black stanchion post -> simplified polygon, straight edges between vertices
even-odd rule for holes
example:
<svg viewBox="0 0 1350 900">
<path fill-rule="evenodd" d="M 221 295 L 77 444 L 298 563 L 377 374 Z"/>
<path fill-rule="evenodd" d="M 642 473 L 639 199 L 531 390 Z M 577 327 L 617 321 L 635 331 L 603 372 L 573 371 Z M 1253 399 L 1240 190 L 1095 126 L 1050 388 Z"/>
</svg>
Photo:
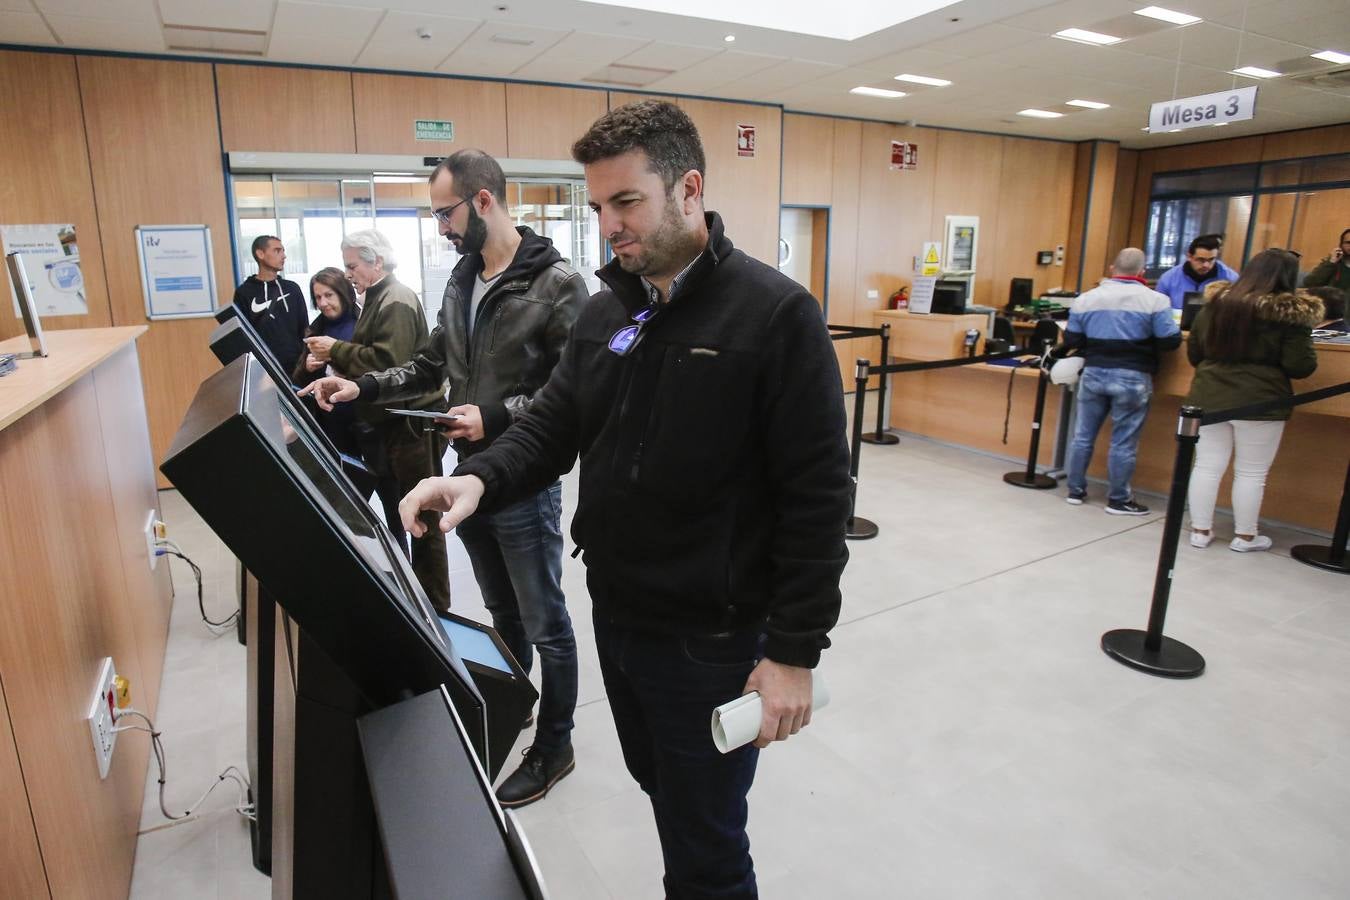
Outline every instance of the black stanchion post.
<svg viewBox="0 0 1350 900">
<path fill-rule="evenodd" d="M 1017 487 L 1036 489 L 1045 489 L 1054 488 L 1057 483 L 1055 479 L 1047 475 L 1037 473 L 1036 469 L 1048 382 L 1048 376 L 1043 368 L 1038 368 L 1038 381 L 1028 459 L 1025 471 L 1008 473 L 1003 476 L 1004 482 Z"/>
<path fill-rule="evenodd" d="M 854 413 L 852 425 L 850 474 L 851 486 L 850 515 L 846 525 L 845 538 L 858 540 L 875 538 L 879 531 L 878 526 L 871 521 L 855 515 L 857 494 L 857 487 L 861 456 L 862 422 L 865 404 L 865 394 L 870 364 L 867 359 L 857 359 L 856 364 Z"/>
<path fill-rule="evenodd" d="M 1191 469 L 1199 434 L 1202 412 L 1198 407 L 1183 406 L 1178 424 L 1176 457 L 1147 630 L 1119 629 L 1104 633 L 1100 645 L 1106 654 L 1121 663 L 1151 674 L 1175 678 L 1196 677 L 1204 671 L 1205 661 L 1202 655 L 1186 644 L 1164 636 L 1163 632 Z"/>
<path fill-rule="evenodd" d="M 1317 545 L 1298 545 L 1292 548 L 1291 556 L 1297 560 L 1308 565 L 1345 574 L 1350 574 L 1350 560 L 1347 560 L 1347 542 L 1350 538 L 1350 463 L 1348 463 L 1345 484 L 1341 498 L 1338 514 L 1330 547 L 1324 547 Z"/>
<path fill-rule="evenodd" d="M 899 444 L 899 437 L 889 432 L 886 423 L 886 419 L 889 396 L 889 375 L 883 371 L 879 377 L 879 384 L 877 406 L 876 427 L 874 432 L 863 434 L 860 439 L 868 444 L 891 445 Z M 880 326 L 881 364 L 883 368 L 889 364 L 889 337 L 890 325 L 887 321 Z"/>
</svg>

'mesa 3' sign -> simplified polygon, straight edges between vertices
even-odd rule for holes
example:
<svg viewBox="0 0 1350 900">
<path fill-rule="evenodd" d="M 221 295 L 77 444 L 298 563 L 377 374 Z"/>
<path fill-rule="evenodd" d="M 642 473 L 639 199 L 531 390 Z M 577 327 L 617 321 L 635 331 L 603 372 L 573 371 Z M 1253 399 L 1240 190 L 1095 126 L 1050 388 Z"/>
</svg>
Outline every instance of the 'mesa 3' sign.
<svg viewBox="0 0 1350 900">
<path fill-rule="evenodd" d="M 1149 129 L 1152 133 L 1164 132 L 1252 119 L 1255 111 L 1257 87 L 1252 86 L 1233 90 L 1155 103 L 1151 105 Z"/>
</svg>

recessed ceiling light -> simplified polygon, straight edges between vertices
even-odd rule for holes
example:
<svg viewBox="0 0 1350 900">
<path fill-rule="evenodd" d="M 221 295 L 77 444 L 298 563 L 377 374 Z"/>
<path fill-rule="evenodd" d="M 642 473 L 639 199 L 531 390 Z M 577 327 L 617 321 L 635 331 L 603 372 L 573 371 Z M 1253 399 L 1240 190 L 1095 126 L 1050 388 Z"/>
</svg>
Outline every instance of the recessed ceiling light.
<svg viewBox="0 0 1350 900">
<path fill-rule="evenodd" d="M 898 98 L 906 96 L 905 92 L 882 89 L 864 86 L 859 86 L 850 90 L 849 93 L 867 96 L 885 98 Z"/>
<path fill-rule="evenodd" d="M 1063 117 L 1063 113 L 1032 108 L 1020 110 L 1017 114 L 1023 116 L 1038 118 L 1054 118 Z"/>
<path fill-rule="evenodd" d="M 1055 33 L 1055 37 L 1068 40 L 1099 45 L 1106 45 L 1120 42 L 1122 38 L 1077 28 L 1070 28 Z"/>
<path fill-rule="evenodd" d="M 1150 6 L 1142 9 L 1134 10 L 1135 14 L 1178 25 L 1187 25 L 1202 21 L 1199 17 L 1155 6 Z"/>
<path fill-rule="evenodd" d="M 948 86 L 952 83 L 952 81 L 928 76 L 909 74 L 906 73 L 895 76 L 895 80 L 908 82 L 937 87 Z"/>
<path fill-rule="evenodd" d="M 1350 63 L 1350 54 L 1330 50 L 1326 50 L 1310 55 L 1314 58 L 1340 65 Z"/>
<path fill-rule="evenodd" d="M 1231 73 L 1248 77 L 1265 79 L 1279 77 L 1282 73 L 1275 71 L 1254 66 L 1245 66 L 1231 70 Z"/>
<path fill-rule="evenodd" d="M 1066 101 L 1066 105 L 1079 107 L 1096 110 L 1109 108 L 1110 104 L 1090 100 L 1074 99 Z"/>
<path fill-rule="evenodd" d="M 724 41 L 730 43 L 728 42 L 733 42 L 736 40 L 736 36 L 733 34 L 729 34 L 724 37 Z"/>
</svg>

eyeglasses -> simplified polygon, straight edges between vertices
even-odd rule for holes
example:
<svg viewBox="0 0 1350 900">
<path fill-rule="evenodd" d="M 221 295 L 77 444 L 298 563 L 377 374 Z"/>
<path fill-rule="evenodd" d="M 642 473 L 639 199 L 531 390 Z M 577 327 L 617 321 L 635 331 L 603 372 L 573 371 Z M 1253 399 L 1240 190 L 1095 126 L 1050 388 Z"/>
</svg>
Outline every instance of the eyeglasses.
<svg viewBox="0 0 1350 900">
<path fill-rule="evenodd" d="M 459 206 L 467 202 L 473 198 L 466 198 L 448 207 L 432 211 L 433 218 L 441 225 L 448 226 L 450 217 Z"/>
<path fill-rule="evenodd" d="M 631 319 L 638 324 L 625 326 L 617 331 L 608 342 L 609 349 L 618 355 L 625 356 L 632 352 L 639 343 L 644 326 L 653 319 L 657 312 L 657 307 L 652 304 L 632 314 Z"/>
</svg>

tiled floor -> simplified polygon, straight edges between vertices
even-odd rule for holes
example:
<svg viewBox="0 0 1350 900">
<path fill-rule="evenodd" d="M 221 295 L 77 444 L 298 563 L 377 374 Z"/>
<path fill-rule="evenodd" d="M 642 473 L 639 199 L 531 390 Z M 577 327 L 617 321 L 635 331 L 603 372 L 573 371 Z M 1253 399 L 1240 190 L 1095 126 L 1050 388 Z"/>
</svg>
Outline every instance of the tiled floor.
<svg viewBox="0 0 1350 900">
<path fill-rule="evenodd" d="M 851 543 L 842 618 L 822 665 L 835 699 L 806 732 L 764 753 L 751 801 L 750 835 L 764 898 L 1344 898 L 1350 888 L 1350 580 L 1292 562 L 1287 548 L 1310 537 L 1273 528 L 1274 552 L 1238 555 L 1218 541 L 1205 551 L 1181 547 L 1167 631 L 1206 654 L 1207 673 L 1192 681 L 1162 681 L 1110 662 L 1097 645 L 1103 630 L 1145 625 L 1162 519 L 1103 516 L 1100 485 L 1086 507 L 1069 507 L 1060 491 L 1018 491 L 999 479 L 1016 464 L 908 438 L 896 447 L 865 447 L 857 512 L 880 525 L 878 539 Z M 520 812 L 555 900 L 660 898 L 660 858 L 648 805 L 623 768 L 596 665 L 581 564 L 565 559 L 565 584 L 581 647 L 582 672 L 576 733 L 577 769 L 544 801 Z M 228 764 L 243 765 L 243 650 L 231 635 L 213 637 L 199 621 L 187 571 L 175 561 L 176 602 L 158 722 L 168 751 L 170 804 L 181 810 Z M 132 892 L 137 900 L 268 897 L 269 881 L 249 868 L 246 828 L 227 785 L 216 791 L 197 820 L 163 828 L 150 774 Z M 232 560 L 175 493 L 160 495 L 175 538 L 206 570 L 208 612 L 226 615 L 234 593 Z M 456 608 L 478 618 L 483 612 L 462 548 L 453 543 L 452 584 Z M 564 481 L 570 519 L 575 480 Z"/>
</svg>

